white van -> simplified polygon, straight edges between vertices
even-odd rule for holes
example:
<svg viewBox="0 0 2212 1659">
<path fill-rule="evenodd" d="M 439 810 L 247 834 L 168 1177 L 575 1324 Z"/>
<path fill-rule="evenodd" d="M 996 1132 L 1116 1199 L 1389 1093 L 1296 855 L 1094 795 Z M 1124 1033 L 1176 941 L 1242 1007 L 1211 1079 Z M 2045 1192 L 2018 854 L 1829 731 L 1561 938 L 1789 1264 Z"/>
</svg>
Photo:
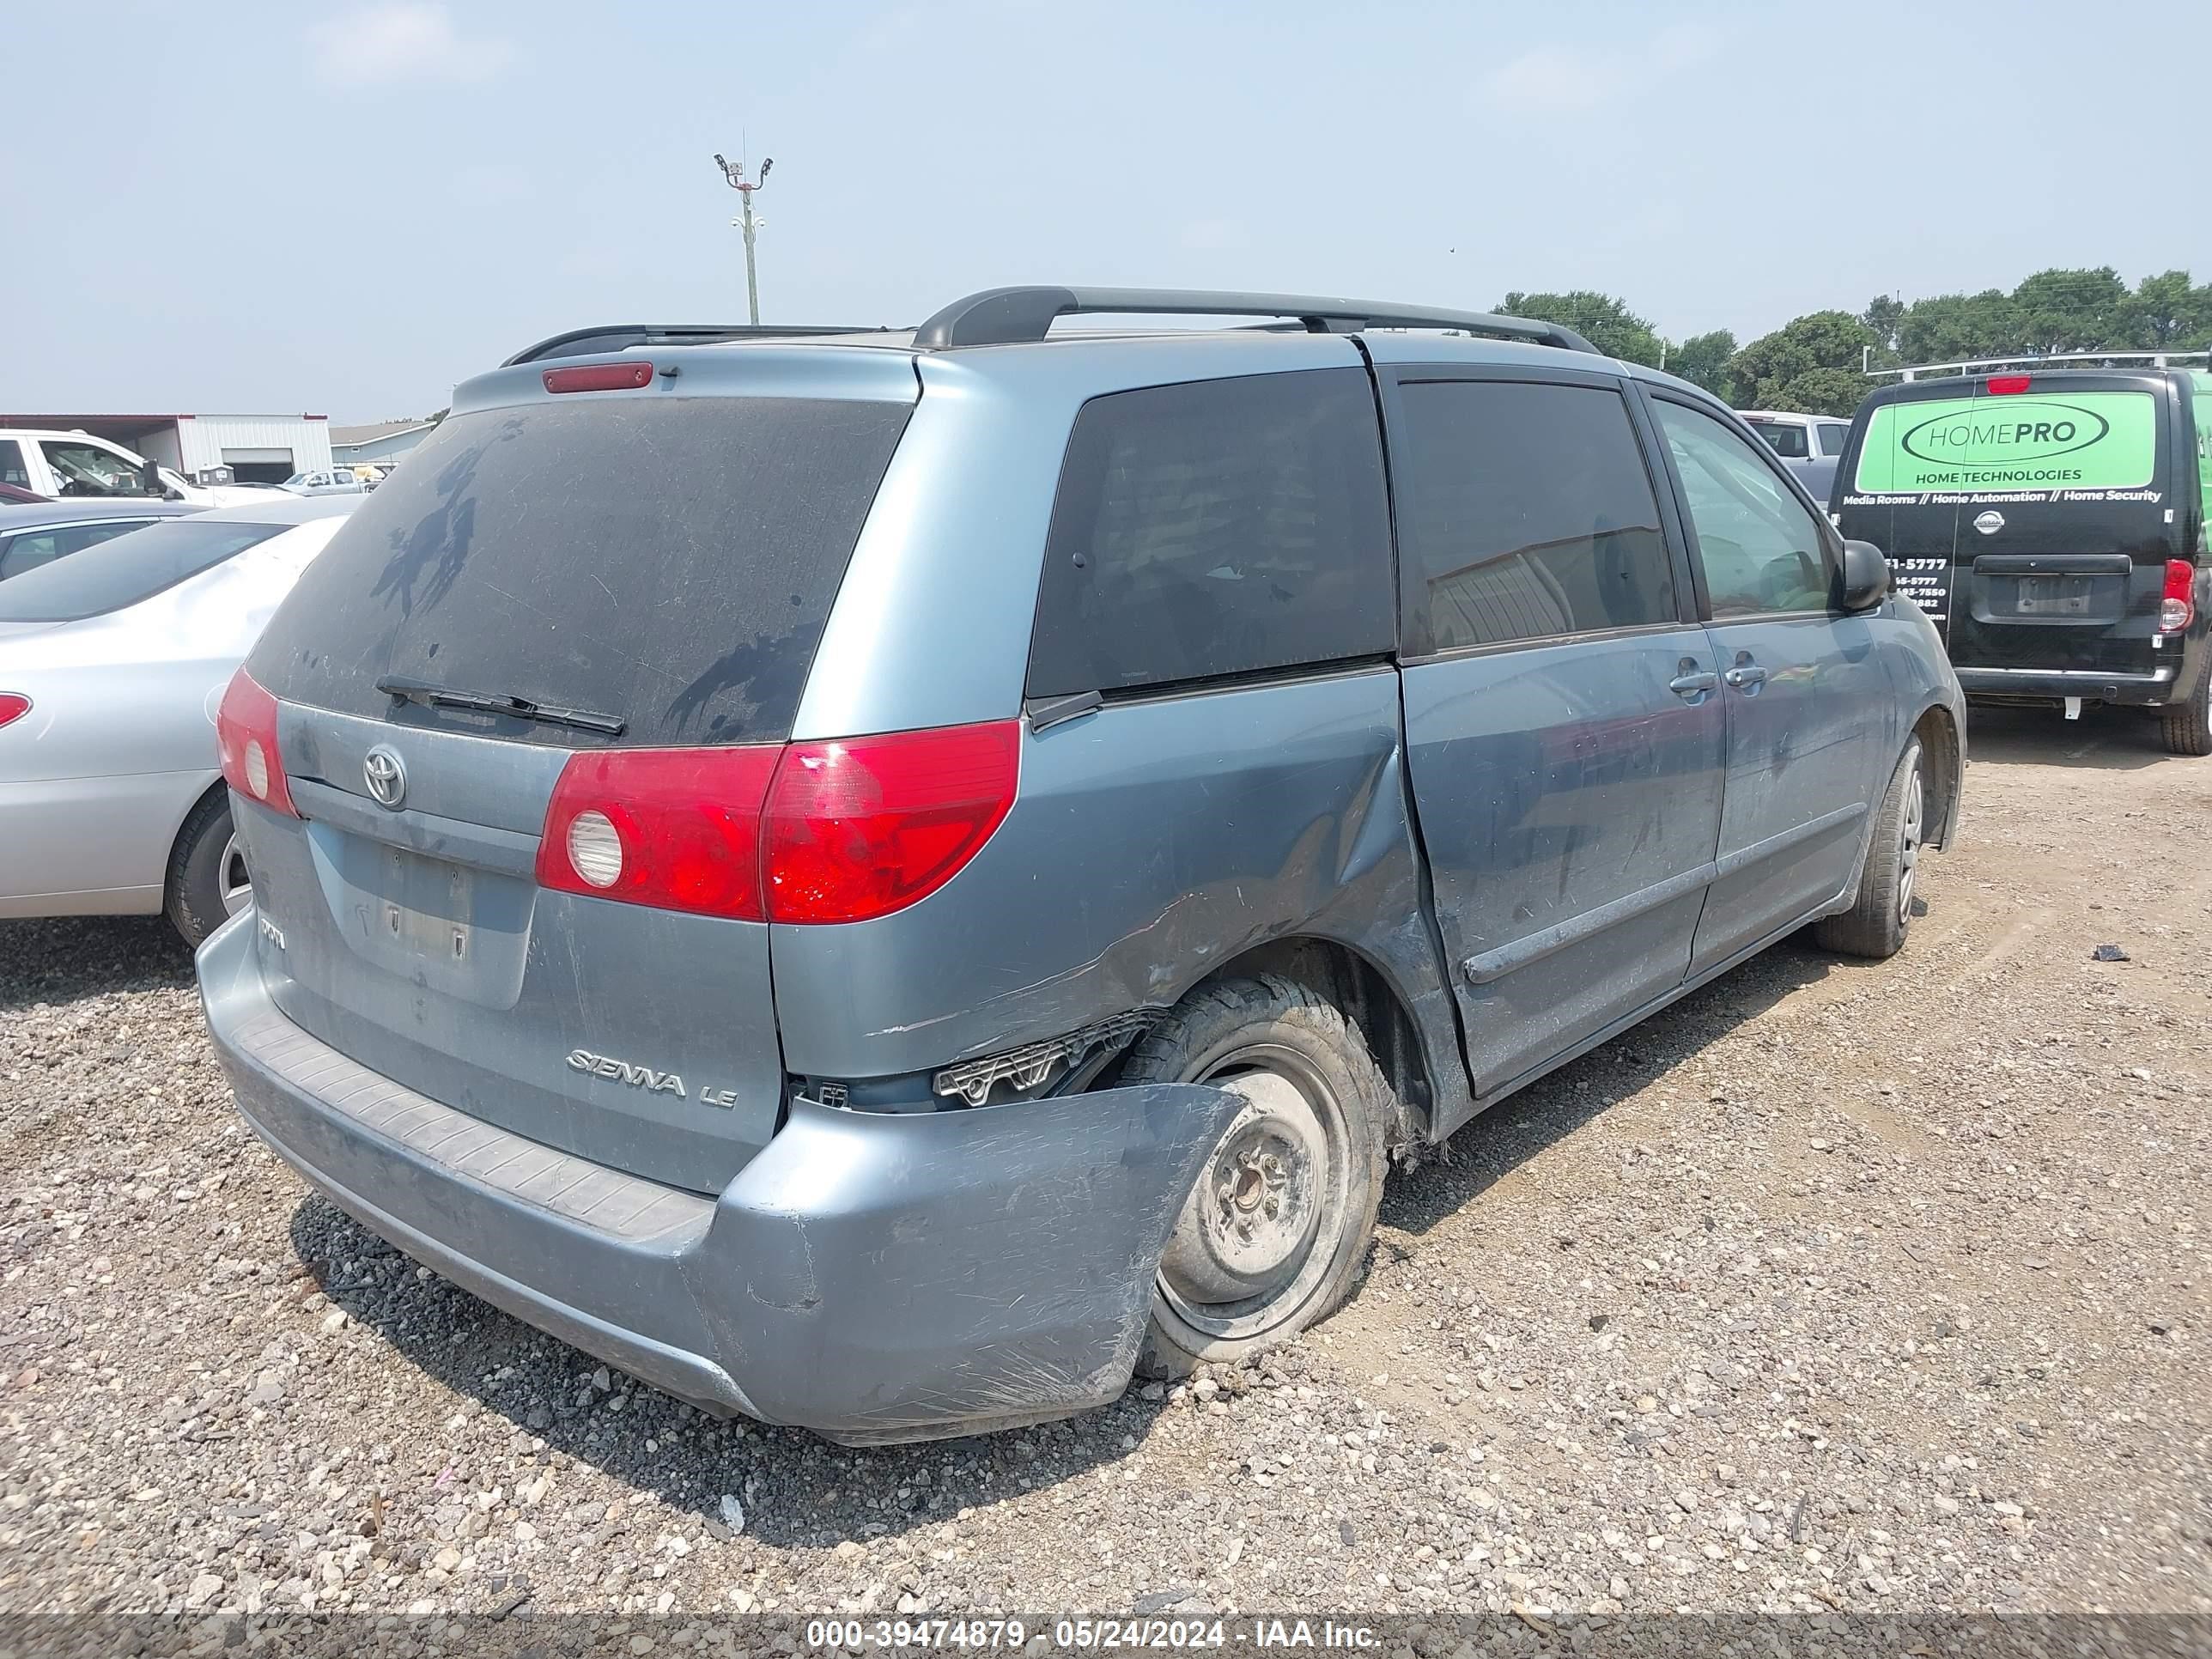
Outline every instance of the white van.
<svg viewBox="0 0 2212 1659">
<path fill-rule="evenodd" d="M 266 499 L 265 493 L 246 485 L 204 485 L 189 481 L 166 466 L 153 466 L 154 479 L 148 478 L 149 462 L 143 457 L 106 439 L 81 431 L 0 428 L 0 480 L 54 499 L 151 497 L 183 501 L 199 507 L 249 505 Z"/>
</svg>

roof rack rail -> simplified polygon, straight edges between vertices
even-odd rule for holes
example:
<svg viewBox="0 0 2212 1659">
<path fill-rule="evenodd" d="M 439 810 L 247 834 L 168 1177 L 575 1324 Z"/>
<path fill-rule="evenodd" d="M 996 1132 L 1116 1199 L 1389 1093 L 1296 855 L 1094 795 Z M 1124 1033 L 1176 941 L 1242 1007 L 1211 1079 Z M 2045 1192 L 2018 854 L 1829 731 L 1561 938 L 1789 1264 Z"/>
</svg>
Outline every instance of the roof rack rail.
<svg viewBox="0 0 2212 1659">
<path fill-rule="evenodd" d="M 1492 314 L 1322 296 L 1229 291 L 1026 286 L 999 288 L 972 294 L 943 308 L 919 326 L 913 341 L 917 349 L 929 349 L 1040 341 L 1058 316 L 1091 313 L 1279 317 L 1297 319 L 1310 332 L 1345 332 L 1375 327 L 1455 329 L 1595 354 L 1596 348 L 1580 334 L 1561 325 Z"/>
<path fill-rule="evenodd" d="M 1907 382 L 1929 374 L 1969 374 L 1976 371 L 1992 368 L 2107 363 L 2138 362 L 2157 368 L 2201 359 L 2212 367 L 2212 350 L 2097 350 L 2042 354 L 2032 353 L 1865 371 L 1869 378 L 1895 376 Z"/>
<path fill-rule="evenodd" d="M 569 331 L 530 345 L 504 362 L 502 368 L 550 359 L 617 352 L 638 345 L 696 345 L 750 338 L 801 337 L 881 331 L 881 325 L 660 325 L 629 324 L 602 325 Z"/>
</svg>

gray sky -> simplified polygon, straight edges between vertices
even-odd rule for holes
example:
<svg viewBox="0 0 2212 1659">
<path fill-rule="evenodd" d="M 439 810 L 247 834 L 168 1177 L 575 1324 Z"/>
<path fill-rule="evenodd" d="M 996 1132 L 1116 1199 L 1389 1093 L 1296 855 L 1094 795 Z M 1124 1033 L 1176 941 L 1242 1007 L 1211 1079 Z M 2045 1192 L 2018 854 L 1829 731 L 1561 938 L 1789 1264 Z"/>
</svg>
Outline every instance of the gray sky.
<svg viewBox="0 0 2212 1659">
<path fill-rule="evenodd" d="M 380 0 L 326 8 L 228 0 L 185 8 L 10 6 L 0 193 L 0 312 L 11 324 L 0 407 L 49 412 L 313 411 L 361 422 L 439 408 L 453 382 L 548 333 L 599 321 L 743 319 L 743 260 L 713 151 L 775 157 L 760 206 L 763 308 L 768 320 L 905 324 L 968 289 L 1021 281 L 1299 289 L 1486 307 L 1510 289 L 1594 288 L 1620 295 L 1672 338 L 1726 325 L 1746 340 L 1808 309 L 2013 283 L 2052 264 L 2212 273 L 2204 78 L 2212 67 L 2212 8 L 2197 0 L 2007 0 L 2003 4 L 1318 4 L 1057 6 L 1014 0 L 881 5 Z"/>
</svg>

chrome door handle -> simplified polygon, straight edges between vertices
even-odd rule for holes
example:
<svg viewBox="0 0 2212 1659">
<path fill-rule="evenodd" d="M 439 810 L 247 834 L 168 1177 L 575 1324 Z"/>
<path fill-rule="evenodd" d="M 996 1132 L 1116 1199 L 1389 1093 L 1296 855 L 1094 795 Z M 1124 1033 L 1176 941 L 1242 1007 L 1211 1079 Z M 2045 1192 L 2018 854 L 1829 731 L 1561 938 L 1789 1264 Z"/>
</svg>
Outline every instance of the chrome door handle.
<svg viewBox="0 0 2212 1659">
<path fill-rule="evenodd" d="M 1715 673 L 1707 671 L 1685 673 L 1669 681 L 1668 690 L 1686 698 L 1700 696 L 1715 689 L 1720 681 Z"/>
<path fill-rule="evenodd" d="M 1727 670 L 1722 678 L 1729 687 L 1738 689 L 1752 689 L 1762 684 L 1767 679 L 1767 672 L 1764 668 L 1753 664 L 1740 664 Z"/>
</svg>

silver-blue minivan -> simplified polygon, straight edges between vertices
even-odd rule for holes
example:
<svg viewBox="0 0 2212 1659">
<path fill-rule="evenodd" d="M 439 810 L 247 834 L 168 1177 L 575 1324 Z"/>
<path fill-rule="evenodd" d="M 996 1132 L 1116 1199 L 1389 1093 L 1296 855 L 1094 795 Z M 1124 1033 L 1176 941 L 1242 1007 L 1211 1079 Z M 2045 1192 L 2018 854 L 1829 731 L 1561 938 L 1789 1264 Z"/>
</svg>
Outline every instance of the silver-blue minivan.
<svg viewBox="0 0 2212 1659">
<path fill-rule="evenodd" d="M 1874 957 L 1903 944 L 1922 851 L 1951 835 L 1963 772 L 1963 702 L 1941 641 L 1869 544 L 1844 542 L 1766 445 L 1711 397 L 1541 322 L 1299 295 L 1014 288 L 964 298 L 910 331 L 722 339 L 696 330 L 593 331 L 483 375 L 306 574 L 228 692 L 218 726 L 255 902 L 204 947 L 198 965 L 213 1033 L 252 1128 L 365 1226 L 484 1298 L 698 1405 L 866 1443 L 963 1433 L 1074 1413 L 1126 1387 L 1286 1339 L 1336 1306 L 1360 1271 L 1388 1164 L 1796 929 Z M 1072 313 L 1152 319 L 1132 332 L 1054 331 Z"/>
</svg>

